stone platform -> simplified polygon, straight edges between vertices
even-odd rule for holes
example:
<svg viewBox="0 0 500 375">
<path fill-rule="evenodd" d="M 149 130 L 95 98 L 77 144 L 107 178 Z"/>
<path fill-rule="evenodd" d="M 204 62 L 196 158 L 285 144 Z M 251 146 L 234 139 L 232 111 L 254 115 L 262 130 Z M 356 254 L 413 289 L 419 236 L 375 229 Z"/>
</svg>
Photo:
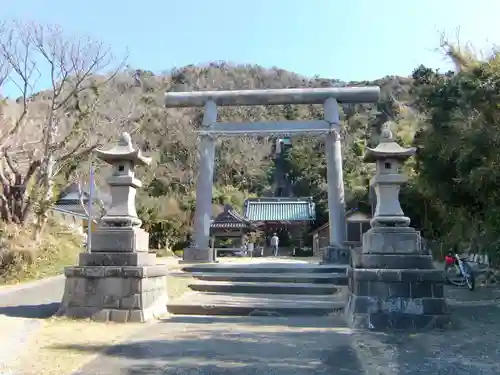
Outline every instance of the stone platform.
<svg viewBox="0 0 500 375">
<path fill-rule="evenodd" d="M 92 252 L 95 253 L 100 252 L 123 253 L 131 253 L 138 252 L 147 253 L 149 250 L 149 234 L 141 228 L 137 227 L 103 227 L 95 230 L 92 234 Z"/>
<path fill-rule="evenodd" d="M 214 252 L 211 248 L 201 249 L 189 247 L 183 250 L 183 259 L 178 262 L 181 264 L 187 264 L 208 263 L 213 263 L 215 259 L 214 258 Z"/>
<path fill-rule="evenodd" d="M 348 272 L 349 293 L 346 311 L 350 325 L 356 328 L 364 328 L 380 330 L 391 329 L 409 329 L 444 328 L 451 322 L 446 301 L 444 297 L 443 275 L 441 270 L 423 270 L 355 269 L 351 268 Z"/>
<path fill-rule="evenodd" d="M 159 265 L 139 266 L 86 266 L 66 267 L 65 272 L 66 280 L 64 296 L 58 314 L 76 318 L 89 318 L 99 321 L 130 322 L 143 322 L 153 318 L 158 318 L 167 312 L 166 276 L 168 272 L 167 267 Z M 83 258 L 87 258 L 86 254 L 82 254 Z M 90 254 L 91 258 L 96 254 Z"/>
<path fill-rule="evenodd" d="M 373 228 L 363 236 L 363 249 L 352 252 L 352 265 L 348 271 L 348 300 L 346 308 L 346 317 L 349 325 L 355 328 L 364 328 L 372 330 L 417 330 L 429 328 L 445 328 L 450 324 L 451 318 L 444 295 L 444 278 L 443 271 L 434 269 L 432 257 L 421 253 L 419 245 L 420 235 L 412 228 Z"/>
<path fill-rule="evenodd" d="M 321 264 L 344 264 L 346 265 L 350 263 L 350 250 L 347 248 L 341 248 L 332 246 L 328 246 L 321 251 L 322 255 L 322 259 Z"/>
</svg>

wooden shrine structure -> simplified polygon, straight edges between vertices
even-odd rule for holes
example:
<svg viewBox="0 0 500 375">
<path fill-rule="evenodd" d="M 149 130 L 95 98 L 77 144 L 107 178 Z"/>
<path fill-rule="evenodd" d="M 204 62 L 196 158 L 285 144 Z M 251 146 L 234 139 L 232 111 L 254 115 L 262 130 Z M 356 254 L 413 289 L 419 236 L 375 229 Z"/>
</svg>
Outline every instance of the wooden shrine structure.
<svg viewBox="0 0 500 375">
<path fill-rule="evenodd" d="M 210 226 L 210 245 L 215 257 L 217 257 L 218 253 L 235 253 L 244 251 L 245 240 L 245 236 L 249 233 L 256 231 L 258 227 L 250 221 L 242 216 L 229 205 L 225 205 L 224 210 L 211 221 Z M 216 241 L 223 238 L 226 239 L 237 239 L 238 246 L 224 247 L 218 247 Z"/>
</svg>

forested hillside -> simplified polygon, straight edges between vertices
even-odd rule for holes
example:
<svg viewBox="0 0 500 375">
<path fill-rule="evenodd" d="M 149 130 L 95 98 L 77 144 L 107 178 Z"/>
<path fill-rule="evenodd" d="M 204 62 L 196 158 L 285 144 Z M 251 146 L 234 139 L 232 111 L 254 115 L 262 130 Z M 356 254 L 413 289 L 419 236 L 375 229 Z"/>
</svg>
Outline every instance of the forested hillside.
<svg viewBox="0 0 500 375">
<path fill-rule="evenodd" d="M 444 247 L 456 244 L 465 249 L 472 244 L 475 249 L 496 254 L 499 245 L 500 195 L 496 190 L 500 179 L 498 150 L 500 145 L 499 126 L 500 60 L 495 53 L 488 61 L 481 61 L 450 46 L 444 46 L 457 66 L 457 72 L 443 74 L 421 66 L 406 77 L 387 77 L 371 82 L 341 82 L 334 79 L 305 77 L 276 68 L 268 69 L 253 65 L 234 65 L 218 62 L 205 66 L 188 66 L 160 74 L 129 68 L 110 58 L 108 50 L 92 42 L 78 44 L 78 49 L 68 48 L 61 30 L 32 25 L 4 32 L 0 45 L 0 83 L 15 82 L 22 93 L 19 98 L 4 98 L 1 103 L 0 147 L 2 151 L 2 219 L 24 225 L 30 215 L 35 215 L 38 227 L 42 227 L 47 210 L 60 187 L 72 181 L 86 179 L 89 152 L 96 147 L 106 146 L 124 131 L 129 131 L 136 142 L 155 159 L 153 166 L 140 172 L 145 186 L 139 196 L 140 213 L 146 227 L 152 234 L 152 246 L 164 246 L 167 242 L 181 246 L 192 230 L 197 166 L 197 139 L 193 130 L 201 123 L 202 109 L 164 109 L 163 92 L 175 91 L 315 87 L 355 85 L 377 85 L 381 87 L 381 99 L 376 105 L 342 105 L 344 176 L 347 206 L 369 211 L 368 184 L 374 167 L 361 162 L 366 147 L 375 145 L 381 125 L 389 121 L 401 144 L 418 146 L 418 155 L 405 167 L 410 179 L 401 196 L 405 211 L 427 238 Z M 264 194 L 272 189 L 273 162 L 269 157 L 273 140 L 265 137 L 218 139 L 214 204 L 230 203 L 239 209 L 246 197 Z M 294 137 L 286 168 L 293 181 L 293 193 L 298 196 L 312 196 L 317 203 L 317 226 L 326 221 L 326 169 L 323 139 L 319 137 Z M 322 106 L 285 106 L 220 108 L 219 121 L 251 121 L 281 119 L 316 119 L 322 117 Z M 37 93 L 31 92 L 34 68 L 41 58 L 55 70 L 52 89 Z M 105 188 L 106 166 L 97 165 L 98 186 Z M 23 51 L 31 57 L 23 60 Z"/>
<path fill-rule="evenodd" d="M 124 73 L 115 79 L 108 89 L 115 92 L 118 86 L 125 85 L 131 102 L 141 103 L 141 129 L 135 137 L 147 149 L 154 154 L 157 165 L 147 174 L 150 181 L 147 188 L 150 197 L 141 196 L 142 214 L 149 225 L 163 226 L 167 229 L 163 235 L 171 240 L 182 238 L 189 232 L 194 206 L 195 177 L 197 168 L 196 137 L 192 130 L 199 125 L 202 115 L 202 109 L 163 109 L 162 98 L 165 91 L 314 87 L 376 84 L 382 86 L 383 98 L 377 105 L 347 105 L 343 107 L 346 197 L 349 206 L 369 209 L 367 189 L 372 167 L 361 162 L 365 146 L 371 143 L 381 125 L 389 120 L 409 121 L 401 130 L 401 136 L 410 142 L 413 132 L 411 127 L 413 113 L 405 109 L 403 104 L 409 100 L 409 78 L 388 77 L 376 82 L 348 83 L 325 79 L 301 77 L 293 73 L 277 69 L 267 69 L 257 66 L 235 66 L 222 63 L 215 63 L 204 67 L 188 66 L 163 75 L 140 71 Z M 230 203 L 240 210 L 246 197 L 264 194 L 272 189 L 273 164 L 269 157 L 273 140 L 266 137 L 250 137 L 239 139 L 218 139 L 216 159 L 217 165 L 215 181 L 214 204 Z M 315 225 L 321 225 L 326 219 L 326 170 L 323 137 L 293 137 L 293 146 L 286 168 L 293 182 L 293 191 L 296 196 L 312 196 L 318 205 L 318 219 Z M 307 119 L 322 118 L 322 106 L 290 105 L 248 108 L 220 108 L 219 121 L 251 121 L 281 119 Z"/>
</svg>

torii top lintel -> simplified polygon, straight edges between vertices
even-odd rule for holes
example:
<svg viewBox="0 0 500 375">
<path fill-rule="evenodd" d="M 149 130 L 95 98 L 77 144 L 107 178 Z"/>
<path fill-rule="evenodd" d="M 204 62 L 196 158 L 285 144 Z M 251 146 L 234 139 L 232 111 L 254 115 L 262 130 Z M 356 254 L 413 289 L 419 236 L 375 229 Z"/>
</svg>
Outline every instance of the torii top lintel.
<svg viewBox="0 0 500 375">
<path fill-rule="evenodd" d="M 256 90 L 205 91 L 181 92 L 169 92 L 165 93 L 165 107 L 203 107 L 208 101 L 212 101 L 221 106 L 241 106 L 264 105 L 303 104 L 322 104 L 329 98 L 334 98 L 340 103 L 372 103 L 378 101 L 380 94 L 380 88 L 377 86 L 367 86 L 363 87 L 310 88 L 278 89 Z"/>
</svg>

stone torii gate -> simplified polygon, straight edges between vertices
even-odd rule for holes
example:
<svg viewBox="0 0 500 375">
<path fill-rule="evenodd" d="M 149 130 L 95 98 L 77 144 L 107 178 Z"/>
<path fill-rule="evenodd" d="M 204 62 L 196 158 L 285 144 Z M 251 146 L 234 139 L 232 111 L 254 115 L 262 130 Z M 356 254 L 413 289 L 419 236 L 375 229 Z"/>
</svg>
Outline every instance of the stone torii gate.
<svg viewBox="0 0 500 375">
<path fill-rule="evenodd" d="M 339 103 L 372 103 L 378 101 L 381 88 L 375 87 L 313 88 L 301 89 L 240 90 L 228 91 L 170 92 L 165 93 L 165 104 L 166 108 L 183 107 L 204 107 L 204 114 L 201 128 L 197 131 L 201 139 L 201 146 L 199 150 L 199 158 L 200 162 L 196 190 L 195 229 L 194 242 L 192 246 L 184 250 L 183 262 L 210 262 L 214 261 L 209 244 L 211 215 L 212 211 L 212 194 L 215 159 L 215 136 L 273 135 L 320 134 L 326 134 L 327 173 L 330 240 L 330 251 L 334 251 L 342 248 L 345 240 L 345 209 L 339 111 Z M 324 120 L 310 120 L 231 123 L 217 123 L 217 106 L 285 105 L 286 104 L 324 104 Z"/>
</svg>

